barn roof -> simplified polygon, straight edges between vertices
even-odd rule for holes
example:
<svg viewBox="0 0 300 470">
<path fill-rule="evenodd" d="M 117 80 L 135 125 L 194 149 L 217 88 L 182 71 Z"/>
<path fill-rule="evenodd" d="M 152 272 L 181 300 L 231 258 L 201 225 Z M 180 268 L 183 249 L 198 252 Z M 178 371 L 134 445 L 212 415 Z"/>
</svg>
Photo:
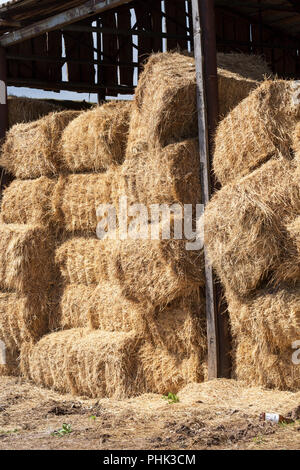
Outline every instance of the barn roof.
<svg viewBox="0 0 300 470">
<path fill-rule="evenodd" d="M 224 7 L 240 13 L 244 15 L 248 18 L 261 19 L 263 23 L 283 31 L 289 35 L 300 36 L 300 2 L 297 0 L 215 0 L 215 5 Z M 80 0 L 71 0 L 62 2 L 61 0 L 12 0 L 0 6 L 0 34 L 9 31 L 15 30 L 78 6 L 87 2 Z"/>
</svg>

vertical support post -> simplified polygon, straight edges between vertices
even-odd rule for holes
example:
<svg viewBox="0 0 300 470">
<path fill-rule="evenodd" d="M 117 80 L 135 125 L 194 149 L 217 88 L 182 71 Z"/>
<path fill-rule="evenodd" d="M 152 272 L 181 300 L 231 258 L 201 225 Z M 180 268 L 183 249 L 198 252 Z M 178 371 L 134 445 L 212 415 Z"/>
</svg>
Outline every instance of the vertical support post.
<svg viewBox="0 0 300 470">
<path fill-rule="evenodd" d="M 6 58 L 5 49 L 2 47 L 0 47 L 0 139 L 4 138 L 8 125 L 8 116 L 7 95 L 7 79 Z"/>
<path fill-rule="evenodd" d="M 216 86 L 217 73 L 216 62 L 216 43 L 214 21 L 214 0 L 192 0 L 193 31 L 194 39 L 194 51 L 196 67 L 197 97 L 198 127 L 200 159 L 200 171 L 202 198 L 202 203 L 205 207 L 210 200 L 211 192 L 210 163 L 210 139 L 217 123 L 218 113 L 218 96 Z M 212 267 L 209 262 L 206 247 L 204 244 L 205 275 L 206 289 L 206 305 L 208 352 L 208 380 L 221 376 L 220 375 L 218 320 L 216 302 L 216 295 Z"/>
<path fill-rule="evenodd" d="M 7 93 L 7 76 L 6 55 L 4 47 L 0 47 L 0 142 L 5 136 L 8 126 L 8 114 Z M 0 196 L 2 191 L 4 183 L 6 185 L 6 176 L 4 170 L 0 167 Z"/>
<path fill-rule="evenodd" d="M 102 54 L 101 56 L 102 47 L 101 34 L 98 30 L 97 35 L 97 84 L 99 85 L 101 82 L 101 74 L 102 70 L 101 66 L 101 62 Z M 106 89 L 100 89 L 97 95 L 98 102 L 98 106 L 104 103 L 106 98 Z M 101 23 L 100 19 L 97 19 L 97 28 L 100 29 L 101 27 Z"/>
</svg>

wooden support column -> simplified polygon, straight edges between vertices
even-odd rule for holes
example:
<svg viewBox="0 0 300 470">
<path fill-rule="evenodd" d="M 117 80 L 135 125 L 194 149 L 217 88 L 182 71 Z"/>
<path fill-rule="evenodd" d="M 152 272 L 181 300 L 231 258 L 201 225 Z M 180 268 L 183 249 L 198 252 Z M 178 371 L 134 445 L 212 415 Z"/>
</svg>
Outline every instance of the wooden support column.
<svg viewBox="0 0 300 470">
<path fill-rule="evenodd" d="M 2 143 L 2 140 L 5 136 L 8 126 L 8 115 L 7 92 L 7 70 L 5 49 L 0 46 L 0 143 Z M 0 197 L 3 187 L 10 181 L 10 177 L 6 174 L 2 168 L 0 168 Z"/>
<path fill-rule="evenodd" d="M 218 89 L 216 55 L 216 38 L 213 0 L 192 0 L 192 7 L 194 38 L 194 51 L 196 66 L 199 142 L 200 160 L 200 171 L 202 198 L 202 203 L 206 206 L 210 199 L 214 182 L 211 176 L 211 164 L 212 142 L 218 119 Z M 230 371 L 228 366 L 229 354 L 228 340 L 225 336 L 225 325 L 220 313 L 222 303 L 216 299 L 216 287 L 212 267 L 209 262 L 206 247 L 204 246 L 206 293 L 206 304 L 208 351 L 208 380 L 219 377 L 228 377 Z"/>
<path fill-rule="evenodd" d="M 2 47 L 0 47 L 0 139 L 4 138 L 8 125 L 8 116 L 7 95 L 7 77 L 6 62 L 5 49 Z"/>
</svg>

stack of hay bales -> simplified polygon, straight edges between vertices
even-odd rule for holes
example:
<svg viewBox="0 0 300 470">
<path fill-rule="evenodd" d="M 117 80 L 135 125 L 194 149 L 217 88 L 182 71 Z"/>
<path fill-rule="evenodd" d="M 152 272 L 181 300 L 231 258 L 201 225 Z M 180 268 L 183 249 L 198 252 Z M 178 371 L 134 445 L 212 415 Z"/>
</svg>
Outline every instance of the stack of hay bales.
<svg viewBox="0 0 300 470">
<path fill-rule="evenodd" d="M 186 240 L 176 240 L 171 228 L 171 239 L 143 239 L 112 237 L 114 231 L 107 232 L 101 240 L 96 237 L 97 224 L 103 221 L 103 215 L 96 215 L 99 204 L 113 204 L 118 209 L 119 198 L 126 195 L 128 204 L 141 203 L 148 209 L 154 204 L 196 204 L 200 199 L 197 129 L 195 64 L 193 58 L 175 53 L 164 53 L 151 57 L 140 79 L 133 104 L 114 102 L 78 115 L 70 114 L 50 115 L 35 123 L 16 126 L 8 133 L 0 163 L 18 178 L 3 194 L 1 218 L 4 224 L 21 224 L 40 225 L 53 236 L 55 248 L 51 245 L 55 285 L 47 297 L 52 308 L 47 318 L 47 329 L 51 332 L 37 341 L 23 341 L 21 345 L 22 373 L 36 383 L 61 391 L 97 397 L 125 397 L 148 391 L 161 393 L 176 392 L 189 382 L 205 380 L 206 328 L 202 252 L 186 250 Z M 250 63 L 252 59 L 231 57 L 233 66 L 230 70 L 219 69 L 221 100 L 227 111 L 258 85 L 257 81 L 234 72 L 234 62 Z M 165 221 L 159 218 L 154 222 L 149 220 L 146 224 L 147 231 L 162 232 Z M 122 214 L 117 210 L 118 223 Z M 128 229 L 131 219 L 124 224 Z"/>
<path fill-rule="evenodd" d="M 52 228 L 49 219 L 42 215 L 47 213 L 47 209 L 55 183 L 55 166 L 51 161 L 51 157 L 56 161 L 59 135 L 66 124 L 78 114 L 73 112 L 53 113 L 33 124 L 17 124 L 8 132 L 1 156 L 1 165 L 18 177 L 3 195 L 0 226 L 1 238 L 0 286 L 1 291 L 0 300 L 0 340 L 4 343 L 6 350 L 6 365 L 1 366 L 0 373 L 20 374 L 21 349 L 35 343 L 49 330 L 54 312 L 53 305 L 53 289 L 57 281 L 57 276 L 54 260 L 55 239 L 56 233 Z M 49 175 L 38 179 L 24 180 L 18 178 L 37 178 L 44 174 Z M 39 205 L 34 204 L 37 198 Z"/>
<path fill-rule="evenodd" d="M 193 57 L 172 52 L 153 54 L 145 66 L 145 70 L 139 81 L 135 94 L 135 106 L 131 121 L 129 139 L 127 150 L 127 158 L 143 149 L 147 148 L 148 144 L 162 146 L 188 138 L 196 138 L 198 130 L 196 96 L 195 62 Z M 266 63 L 260 58 L 252 55 L 240 54 L 218 54 L 218 80 L 220 116 L 224 116 L 242 100 L 254 89 L 258 86 L 265 76 L 270 76 L 271 72 Z"/>
<path fill-rule="evenodd" d="M 249 383 L 284 389 L 297 390 L 300 386 L 300 367 L 292 361 L 294 351 L 291 344 L 300 339 L 300 261 L 297 241 L 300 235 L 299 229 L 300 201 L 299 168 L 297 150 L 299 144 L 300 96 L 300 83 L 276 80 L 265 82 L 244 100 L 220 123 L 215 140 L 214 171 L 223 186 L 213 197 L 205 212 L 205 238 L 211 261 L 226 291 L 234 343 L 234 376 Z"/>
</svg>

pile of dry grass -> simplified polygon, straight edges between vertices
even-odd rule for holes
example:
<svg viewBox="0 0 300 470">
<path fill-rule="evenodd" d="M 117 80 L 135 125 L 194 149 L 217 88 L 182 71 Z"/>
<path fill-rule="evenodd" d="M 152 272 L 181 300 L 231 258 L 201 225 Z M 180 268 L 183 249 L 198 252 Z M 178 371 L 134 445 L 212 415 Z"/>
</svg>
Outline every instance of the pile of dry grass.
<svg viewBox="0 0 300 470">
<path fill-rule="evenodd" d="M 97 222 L 96 210 L 100 204 L 111 202 L 111 183 L 114 173 L 113 171 L 102 174 L 72 174 L 64 176 L 60 176 L 55 188 L 52 200 L 52 208 L 53 222 L 68 232 L 75 232 L 77 231 L 96 234 Z"/>
<path fill-rule="evenodd" d="M 292 356 L 295 351 L 289 346 L 280 349 L 266 343 L 261 343 L 248 336 L 241 336 L 237 345 L 234 356 L 235 372 L 234 377 L 251 386 L 256 385 L 262 386 L 273 389 L 299 391 L 300 385 L 300 372 L 299 365 L 295 365 L 292 360 Z"/>
<path fill-rule="evenodd" d="M 131 102 L 121 101 L 113 101 L 83 113 L 70 123 L 64 131 L 62 137 L 62 162 L 64 169 L 70 172 L 83 172 L 88 171 L 99 172 L 107 170 L 111 165 L 115 164 L 119 165 L 124 161 L 129 126 L 131 106 Z"/>
<path fill-rule="evenodd" d="M 29 357 L 29 376 L 36 384 L 49 387 L 62 392 L 71 392 L 75 394 L 88 396 L 94 398 L 108 397 L 123 398 L 136 395 L 144 391 L 143 379 L 138 377 L 138 368 L 137 353 L 139 342 L 133 333 L 116 333 L 97 331 L 92 331 L 85 329 L 73 329 L 66 331 L 53 333 L 44 337 L 31 351 Z"/>
<path fill-rule="evenodd" d="M 43 228 L 38 226 L 22 225 L 12 225 L 0 224 L 0 239 L 2 258 L 0 264 L 0 285 L 2 289 L 9 289 L 24 293 L 37 293 L 48 288 L 55 280 L 53 265 L 51 257 L 53 253 L 53 241 L 49 235 L 49 232 Z"/>
<path fill-rule="evenodd" d="M 16 124 L 34 121 L 39 119 L 44 116 L 50 113 L 59 111 L 63 110 L 59 106 L 47 101 L 42 100 L 23 97 L 9 96 L 8 99 L 8 114 L 9 128 Z"/>
<path fill-rule="evenodd" d="M 155 149 L 141 152 L 138 159 L 127 159 L 114 179 L 113 177 L 112 197 L 117 205 L 119 196 L 127 196 L 129 202 L 141 203 L 147 205 L 148 207 L 152 204 L 179 202 L 183 204 L 196 204 L 201 202 L 201 196 L 199 172 L 199 151 L 198 144 L 196 139 L 190 139 L 175 144 L 171 144 L 162 149 Z"/>
<path fill-rule="evenodd" d="M 299 82 L 277 80 L 279 81 L 266 81 L 237 106 L 220 124 L 216 133 L 213 166 L 216 177 L 222 185 L 226 184 L 249 173 L 268 159 L 281 155 L 290 159 L 290 149 L 292 145 L 292 135 L 297 122 L 300 118 Z"/>
<path fill-rule="evenodd" d="M 52 198 L 54 190 L 56 184 L 56 180 L 45 177 L 43 177 L 33 180 L 14 180 L 4 191 L 2 197 L 1 213 L 0 216 L 2 223 L 11 224 L 28 224 L 48 226 L 52 221 Z"/>
<path fill-rule="evenodd" d="M 52 113 L 44 117 L 37 121 L 30 123 L 17 124 L 10 129 L 6 136 L 6 139 L 1 152 L 0 165 L 17 177 L 23 179 L 37 178 L 41 176 L 49 176 L 56 175 L 59 171 L 61 164 L 60 145 L 60 140 L 62 132 L 69 122 L 78 116 L 79 112 L 75 111 L 65 111 L 57 113 Z"/>
<path fill-rule="evenodd" d="M 294 166 L 283 158 L 267 162 L 250 175 L 233 184 L 229 184 L 216 193 L 208 205 L 205 214 L 205 240 L 210 259 L 216 270 L 224 286 L 239 296 L 246 296 L 270 280 L 282 280 L 293 275 L 294 269 L 293 263 L 282 263 L 292 249 L 285 225 L 299 213 L 299 187 L 294 177 Z"/>
</svg>

